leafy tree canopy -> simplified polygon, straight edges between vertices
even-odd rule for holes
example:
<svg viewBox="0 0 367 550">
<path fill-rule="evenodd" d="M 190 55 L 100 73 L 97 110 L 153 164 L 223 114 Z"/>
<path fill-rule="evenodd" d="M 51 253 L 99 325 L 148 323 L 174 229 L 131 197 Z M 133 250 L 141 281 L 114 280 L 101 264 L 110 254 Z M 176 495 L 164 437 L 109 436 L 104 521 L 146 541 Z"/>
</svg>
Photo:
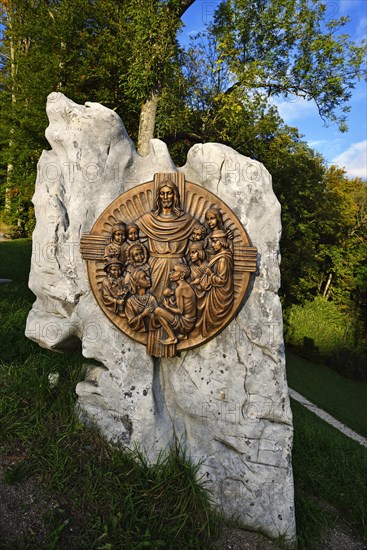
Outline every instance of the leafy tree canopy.
<svg viewBox="0 0 367 550">
<path fill-rule="evenodd" d="M 273 96 L 282 95 L 286 97 L 292 94 L 315 101 L 322 119 L 338 123 L 340 130 L 346 131 L 346 114 L 349 110 L 347 105 L 357 80 L 367 77 L 364 62 L 366 51 L 366 41 L 359 45 L 350 40 L 349 35 L 340 32 L 349 20 L 345 17 L 327 20 L 328 3 L 318 0 L 224 0 L 217 10 L 214 23 L 211 30 L 219 41 L 219 64 L 225 63 L 229 68 L 233 86 Z"/>
</svg>

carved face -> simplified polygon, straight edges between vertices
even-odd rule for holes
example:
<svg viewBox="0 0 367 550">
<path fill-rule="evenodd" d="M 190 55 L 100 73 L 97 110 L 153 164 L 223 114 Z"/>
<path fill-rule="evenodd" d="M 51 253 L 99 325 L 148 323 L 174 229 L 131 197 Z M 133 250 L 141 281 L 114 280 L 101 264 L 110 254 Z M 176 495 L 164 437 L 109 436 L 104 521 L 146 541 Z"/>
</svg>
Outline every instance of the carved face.
<svg viewBox="0 0 367 550">
<path fill-rule="evenodd" d="M 192 241 L 200 241 L 202 238 L 202 231 L 198 228 L 194 229 L 193 228 L 192 237 Z"/>
<path fill-rule="evenodd" d="M 173 207 L 174 198 L 174 194 L 173 190 L 169 187 L 168 186 L 164 186 L 160 189 L 159 194 L 161 202 L 163 208 L 168 208 L 168 209 Z"/>
<path fill-rule="evenodd" d="M 197 262 L 199 259 L 199 254 L 198 250 L 190 250 L 190 253 L 189 251 L 191 262 L 193 263 Z"/>
<path fill-rule="evenodd" d="M 109 268 L 108 272 L 111 277 L 115 279 L 121 276 L 121 269 L 120 265 L 116 264 L 112 264 Z"/>
<path fill-rule="evenodd" d="M 175 265 L 171 271 L 169 277 L 169 278 L 172 282 L 176 282 L 180 280 L 181 278 L 182 273 L 178 265 Z"/>
<path fill-rule="evenodd" d="M 218 219 L 214 212 L 208 212 L 205 217 L 207 224 L 211 230 L 212 230 L 217 227 L 218 223 Z"/>
<path fill-rule="evenodd" d="M 215 252 L 219 252 L 222 248 L 222 244 L 219 239 L 215 238 L 212 238 L 211 240 L 212 246 Z"/>
<path fill-rule="evenodd" d="M 122 230 L 118 229 L 118 230 L 114 232 L 113 237 L 114 242 L 121 244 L 125 241 L 125 232 Z"/>
<path fill-rule="evenodd" d="M 136 241 L 138 238 L 138 232 L 137 228 L 133 227 L 130 227 L 128 231 L 128 239 L 131 241 Z"/>
<path fill-rule="evenodd" d="M 137 283 L 141 288 L 145 288 L 146 289 L 151 287 L 151 280 L 149 276 L 146 272 L 142 271 L 139 271 L 138 280 L 137 278 Z"/>
<path fill-rule="evenodd" d="M 143 251 L 139 248 L 134 248 L 131 252 L 131 257 L 134 263 L 139 263 L 143 262 L 144 258 L 144 256 Z"/>
</svg>

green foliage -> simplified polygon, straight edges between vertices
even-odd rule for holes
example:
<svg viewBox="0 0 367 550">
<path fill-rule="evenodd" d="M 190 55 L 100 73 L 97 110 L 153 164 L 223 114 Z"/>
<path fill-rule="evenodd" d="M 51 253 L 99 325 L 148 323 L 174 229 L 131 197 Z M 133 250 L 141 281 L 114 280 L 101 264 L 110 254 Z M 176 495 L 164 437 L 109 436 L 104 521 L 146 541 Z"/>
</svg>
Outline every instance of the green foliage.
<svg viewBox="0 0 367 550">
<path fill-rule="evenodd" d="M 303 194 L 301 189 L 295 189 L 295 203 L 285 196 L 283 256 L 283 282 L 286 307 L 291 303 L 308 300 L 304 307 L 293 305 L 287 315 L 288 324 L 287 339 L 294 345 L 302 346 L 305 338 L 312 339 L 314 344 L 323 354 L 342 347 L 359 348 L 365 346 L 365 337 L 367 294 L 367 217 L 366 213 L 367 195 L 367 185 L 359 180 L 348 180 L 342 170 L 332 167 L 326 171 L 321 170 L 319 183 L 313 194 L 306 181 Z"/>
<path fill-rule="evenodd" d="M 324 175 L 324 198 L 318 216 L 324 232 L 317 255 L 317 259 L 321 274 L 320 290 L 326 296 L 343 305 L 354 302 L 359 317 L 365 319 L 364 311 L 367 304 L 367 274 L 366 270 L 367 254 L 367 185 L 358 179 L 348 180 L 342 170 L 332 167 Z M 327 284 L 328 279 L 331 284 Z"/>
<path fill-rule="evenodd" d="M 260 154 L 260 158 L 272 175 L 275 192 L 282 206 L 282 223 L 283 227 L 281 244 L 282 260 L 282 287 L 281 291 L 285 306 L 312 298 L 316 294 L 319 277 L 319 271 L 316 259 L 316 255 L 323 228 L 317 214 L 323 199 L 324 186 L 322 184 L 324 169 L 322 158 L 302 141 L 298 133 L 293 129 L 286 128 L 277 131 L 267 146 Z"/>
<path fill-rule="evenodd" d="M 172 75 L 173 62 L 177 51 L 176 35 L 181 23 L 179 14 L 170 8 L 169 4 L 158 0 L 141 0 L 137 3 L 131 3 L 126 13 L 129 20 L 128 28 L 131 48 L 135 55 L 129 59 L 125 76 L 129 93 L 139 101 L 143 102 L 148 98 L 152 90 L 160 88 Z M 166 63 L 168 59 L 172 63 Z"/>
<path fill-rule="evenodd" d="M 326 16 L 328 5 L 321 0 L 310 2 L 302 0 L 227 0 L 220 3 L 216 14 L 213 30 L 218 39 L 222 63 L 227 63 L 238 86 L 256 93 L 265 91 L 270 96 L 284 96 L 295 95 L 315 102 L 322 118 L 339 123 L 339 128 L 345 131 L 346 113 L 350 110 L 345 104 L 350 99 L 355 80 L 366 76 L 363 60 L 366 53 L 366 44 L 357 45 L 350 41 L 348 35 L 339 32 L 349 20 L 344 17 L 327 21 Z"/>
<path fill-rule="evenodd" d="M 353 316 L 341 310 L 341 308 L 333 302 L 331 302 L 321 296 L 317 296 L 314 300 L 301 305 L 292 305 L 287 314 L 287 320 L 286 341 L 293 345 L 301 348 L 305 346 L 316 348 L 322 354 L 328 353 L 336 349 L 349 345 L 353 346 L 355 342 L 355 336 L 358 329 L 358 324 Z"/>
<path fill-rule="evenodd" d="M 0 22 L 4 26 L 0 49 L 0 107 L 2 123 L 0 131 L 0 186 L 6 222 L 17 227 L 20 234 L 29 235 L 32 230 L 29 220 L 34 215 L 31 202 L 36 176 L 36 164 L 43 149 L 48 147 L 43 133 L 48 123 L 45 110 L 46 96 L 53 91 L 62 92 L 76 102 L 97 101 L 115 110 L 122 116 L 126 127 L 132 138 L 137 138 L 140 109 L 153 90 L 161 90 L 177 71 L 178 50 L 176 35 L 181 24 L 180 17 L 191 1 L 176 1 L 144 0 L 119 2 L 115 0 L 59 0 L 55 2 L 25 2 L 21 0 L 3 3 Z"/>
</svg>

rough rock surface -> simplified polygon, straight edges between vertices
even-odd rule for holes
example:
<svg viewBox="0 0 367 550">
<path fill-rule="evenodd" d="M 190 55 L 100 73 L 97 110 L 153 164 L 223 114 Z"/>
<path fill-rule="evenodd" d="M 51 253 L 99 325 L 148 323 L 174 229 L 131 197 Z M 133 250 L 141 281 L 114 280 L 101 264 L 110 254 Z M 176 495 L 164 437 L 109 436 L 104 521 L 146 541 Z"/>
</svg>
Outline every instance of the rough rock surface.
<svg viewBox="0 0 367 550">
<path fill-rule="evenodd" d="M 153 461 L 162 449 L 167 449 L 177 439 L 185 446 L 192 461 L 202 461 L 201 470 L 217 504 L 227 517 L 234 517 L 246 527 L 264 532 L 273 538 L 284 534 L 291 544 L 295 537 L 291 459 L 292 421 L 286 380 L 281 307 L 277 293 L 280 282 L 279 269 L 280 207 L 272 189 L 270 176 L 264 166 L 239 154 L 229 147 L 213 143 L 194 146 L 189 152 L 186 165 L 178 169 L 173 163 L 164 143 L 152 139 L 149 157 L 139 157 L 117 113 L 95 103 L 78 106 L 61 94 L 49 95 L 47 110 L 50 123 L 45 135 L 53 149 L 42 152 L 34 198 L 37 222 L 33 238 L 33 256 L 29 285 L 37 299 L 28 317 L 26 335 L 44 347 L 61 351 L 72 349 L 81 341 L 83 355 L 99 362 L 101 366 L 92 366 L 85 380 L 77 385 L 78 405 L 82 419 L 96 423 L 107 438 L 130 447 L 140 446 Z M 216 194 L 234 210 L 259 252 L 258 271 L 249 296 L 237 317 L 218 337 L 201 347 L 188 351 L 173 359 L 154 360 L 146 354 L 145 348 L 118 331 L 99 308 L 89 287 L 86 264 L 78 252 L 81 233 L 88 231 L 105 208 L 118 196 L 135 185 L 152 179 L 155 172 L 183 171 L 187 180 L 203 186 Z"/>
</svg>

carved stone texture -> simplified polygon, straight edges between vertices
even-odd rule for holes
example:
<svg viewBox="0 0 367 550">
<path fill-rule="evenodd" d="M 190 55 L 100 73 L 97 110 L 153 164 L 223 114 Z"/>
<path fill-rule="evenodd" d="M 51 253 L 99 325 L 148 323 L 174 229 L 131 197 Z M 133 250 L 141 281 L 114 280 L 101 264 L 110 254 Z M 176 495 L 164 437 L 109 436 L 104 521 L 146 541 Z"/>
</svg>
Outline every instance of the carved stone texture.
<svg viewBox="0 0 367 550">
<path fill-rule="evenodd" d="M 248 235 L 235 215 L 218 197 L 194 183 L 186 182 L 183 174 L 155 174 L 154 180 L 133 188 L 117 198 L 101 215 L 93 226 L 91 233 L 83 235 L 81 241 L 81 254 L 88 262 L 88 275 L 95 298 L 104 312 L 117 327 L 133 339 L 147 346 L 148 354 L 159 357 L 174 357 L 177 351 L 187 350 L 204 343 L 226 327 L 242 304 L 250 279 L 250 273 L 256 271 L 256 248 L 251 246 Z"/>
<path fill-rule="evenodd" d="M 272 190 L 270 175 L 262 165 L 225 146 L 211 143 L 195 145 L 189 152 L 185 167 L 175 168 L 164 143 L 152 139 L 150 155 L 139 157 L 117 114 L 97 104 L 77 105 L 60 94 L 50 94 L 47 107 L 50 124 L 45 134 L 52 148 L 41 155 L 34 199 L 37 221 L 33 239 L 32 264 L 29 285 L 37 298 L 28 317 L 26 334 L 42 346 L 60 351 L 81 346 L 85 359 L 94 358 L 85 380 L 77 384 L 78 409 L 82 419 L 97 426 L 107 438 L 129 447 L 141 446 L 152 461 L 178 437 L 193 461 L 201 463 L 199 474 L 204 477 L 218 507 L 228 517 L 234 517 L 248 528 L 260 530 L 273 537 L 284 534 L 291 543 L 295 536 L 291 458 L 292 424 L 285 370 L 281 308 L 277 292 L 280 284 L 279 271 L 280 206 Z M 216 337 L 175 357 L 156 359 L 146 353 L 144 347 L 121 331 L 102 310 L 92 293 L 86 264 L 106 267 L 98 270 L 102 287 L 110 261 L 114 264 L 112 281 L 99 294 L 109 312 L 124 305 L 125 314 L 137 333 L 142 325 L 137 313 L 143 308 L 155 307 L 154 298 L 147 298 L 143 290 L 147 273 L 144 267 L 144 251 L 129 246 L 122 253 L 138 266 L 120 276 L 118 263 L 112 246 L 104 260 L 115 220 L 127 221 L 126 230 L 134 244 L 134 227 L 128 225 L 142 215 L 120 215 L 119 206 L 98 234 L 86 235 L 115 200 L 139 185 L 153 180 L 155 174 L 185 174 L 186 181 L 198 184 L 204 197 L 207 191 L 216 196 L 208 201 L 222 211 L 226 228 L 234 230 L 234 245 L 243 243 L 223 204 L 230 207 L 258 250 L 257 274 L 251 278 L 247 296 L 234 318 Z M 199 277 L 204 263 L 197 262 L 202 246 L 193 242 L 188 251 L 190 261 L 194 262 L 193 277 Z M 194 217 L 206 225 L 207 206 L 203 203 L 202 212 Z M 238 255 L 234 246 L 234 270 L 247 260 Z M 202 305 L 203 289 L 197 289 L 196 297 L 198 308 Z M 190 213 L 189 192 L 180 195 L 186 197 L 183 209 Z M 81 257 L 80 248 L 92 257 L 88 262 Z M 198 242 L 206 237 L 197 229 Z M 146 212 L 152 208 L 150 194 Z M 138 228 L 141 241 L 143 233 L 141 224 Z M 123 284 L 129 289 L 125 296 Z"/>
</svg>

